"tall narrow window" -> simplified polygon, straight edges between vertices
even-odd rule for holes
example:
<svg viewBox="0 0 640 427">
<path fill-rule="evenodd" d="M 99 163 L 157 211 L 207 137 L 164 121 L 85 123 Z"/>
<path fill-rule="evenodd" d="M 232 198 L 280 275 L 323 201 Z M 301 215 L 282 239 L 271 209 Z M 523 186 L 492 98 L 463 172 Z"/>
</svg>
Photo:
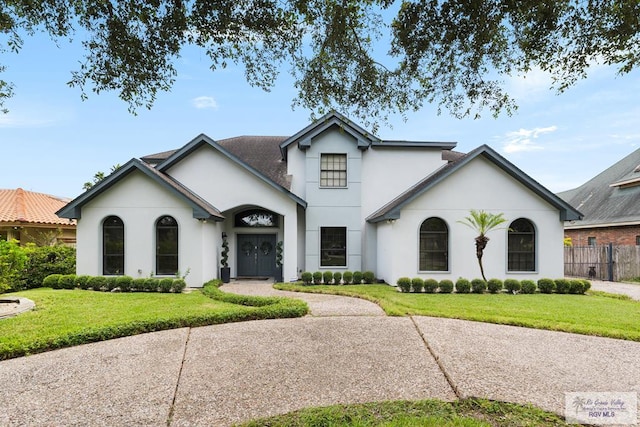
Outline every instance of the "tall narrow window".
<svg viewBox="0 0 640 427">
<path fill-rule="evenodd" d="M 170 216 L 164 216 L 159 218 L 156 224 L 156 274 L 161 275 L 172 275 L 178 273 L 178 225 L 175 219 Z"/>
<path fill-rule="evenodd" d="M 346 227 L 321 227 L 320 242 L 321 253 L 320 266 L 325 267 L 335 266 L 346 267 L 347 265 L 347 231 Z"/>
<path fill-rule="evenodd" d="M 124 275 L 124 225 L 122 220 L 116 216 L 110 216 L 104 219 L 103 226 L 103 275 Z"/>
<path fill-rule="evenodd" d="M 422 271 L 448 271 L 448 228 L 445 222 L 441 218 L 432 217 L 424 221 L 420 227 L 419 246 L 419 269 Z"/>
<path fill-rule="evenodd" d="M 535 229 L 531 221 L 523 218 L 519 218 L 510 224 L 508 234 L 508 271 L 535 271 L 535 257 L 536 247 Z"/>
<path fill-rule="evenodd" d="M 347 187 L 347 154 L 321 154 L 320 169 L 320 187 L 334 188 Z"/>
</svg>

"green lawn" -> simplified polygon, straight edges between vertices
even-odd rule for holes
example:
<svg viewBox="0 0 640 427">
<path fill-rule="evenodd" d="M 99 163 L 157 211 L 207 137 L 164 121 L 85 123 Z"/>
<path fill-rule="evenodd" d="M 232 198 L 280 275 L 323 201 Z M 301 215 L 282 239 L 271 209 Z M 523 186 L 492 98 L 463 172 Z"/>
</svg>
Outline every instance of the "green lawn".
<svg viewBox="0 0 640 427">
<path fill-rule="evenodd" d="M 199 326 L 255 319 L 302 316 L 309 310 L 305 303 L 297 300 L 278 298 L 245 297 L 222 293 L 214 285 L 208 285 L 203 292 L 199 291 L 181 294 L 145 293 L 118 293 L 77 290 L 53 290 L 49 288 L 41 288 L 9 294 L 6 296 L 22 296 L 34 301 L 37 309 L 0 321 L 0 360 L 53 349 L 147 332 L 190 326 Z"/>
<path fill-rule="evenodd" d="M 328 293 L 359 297 L 375 302 L 381 306 L 387 314 L 396 316 L 415 315 L 454 318 L 543 329 L 640 341 L 640 302 L 626 299 L 622 299 L 602 293 L 582 295 L 540 294 L 522 295 L 500 294 L 421 294 L 401 293 L 389 285 L 305 286 L 298 284 L 277 284 L 278 289 L 306 292 Z"/>
<path fill-rule="evenodd" d="M 351 405 L 341 405 L 319 408 L 309 408 L 283 415 L 251 421 L 241 427 L 340 427 L 344 426 L 355 427 L 486 427 L 499 426 L 522 427 L 526 426 L 537 427 L 568 426 L 559 416 L 533 407 L 500 402 L 494 402 L 481 399 L 467 399 L 453 402 L 444 402 L 435 400 L 386 402 Z"/>
</svg>

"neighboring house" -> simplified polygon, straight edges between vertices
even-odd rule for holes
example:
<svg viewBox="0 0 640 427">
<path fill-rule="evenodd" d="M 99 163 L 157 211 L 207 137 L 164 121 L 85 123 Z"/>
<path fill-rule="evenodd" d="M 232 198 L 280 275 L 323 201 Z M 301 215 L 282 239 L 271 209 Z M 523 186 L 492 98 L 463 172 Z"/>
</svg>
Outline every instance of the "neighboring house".
<svg viewBox="0 0 640 427">
<path fill-rule="evenodd" d="M 27 191 L 19 189 L 0 189 L 0 240 L 7 240 L 15 239 L 24 244 L 31 242 L 41 246 L 63 243 L 69 245 L 75 245 L 76 239 L 76 221 L 57 217 L 56 212 L 67 204 L 69 200 L 46 194 Z"/>
<path fill-rule="evenodd" d="M 565 235 L 570 238 L 574 246 L 598 245 L 612 243 L 616 245 L 640 245 L 640 148 L 599 174 L 581 186 L 558 194 L 562 198 L 585 215 L 582 220 L 570 220 L 565 223 Z"/>
<path fill-rule="evenodd" d="M 490 277 L 528 279 L 563 276 L 563 222 L 581 217 L 579 212 L 514 166 L 485 144 L 465 155 L 452 150 L 456 143 L 381 140 L 338 113 L 331 113 L 289 137 L 245 136 L 215 141 L 202 134 L 179 149 L 131 160 L 59 211 L 60 217 L 78 219 L 78 274 L 127 274 L 133 276 L 188 274 L 187 284 L 199 287 L 205 281 L 219 276 L 221 239 L 228 238 L 231 276 L 274 276 L 276 242 L 284 241 L 283 268 L 285 281 L 297 278 L 302 271 L 373 271 L 378 278 L 394 285 L 400 276 L 446 279 L 479 277 L 474 240 L 476 232 L 459 223 L 473 208 L 504 214 L 509 220 L 504 229 L 489 233 L 491 240 L 485 252 L 485 270 Z"/>
</svg>

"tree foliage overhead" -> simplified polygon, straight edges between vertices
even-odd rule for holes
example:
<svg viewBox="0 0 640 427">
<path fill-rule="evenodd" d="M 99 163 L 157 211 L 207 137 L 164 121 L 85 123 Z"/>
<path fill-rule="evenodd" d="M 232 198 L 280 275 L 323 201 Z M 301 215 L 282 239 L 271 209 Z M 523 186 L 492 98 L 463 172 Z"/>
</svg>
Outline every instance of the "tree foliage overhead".
<svg viewBox="0 0 640 427">
<path fill-rule="evenodd" d="M 78 69 L 71 72 L 70 86 L 80 87 L 82 98 L 89 92 L 116 91 L 132 112 L 141 107 L 150 108 L 159 92 L 171 89 L 177 73 L 175 63 L 185 46 L 198 46 L 207 54 L 213 71 L 233 63 L 243 66 L 248 83 L 269 91 L 281 70 L 289 70 L 299 93 L 292 103 L 318 114 L 335 108 L 368 121 L 384 120 L 389 113 L 417 110 L 426 102 L 435 104 L 457 116 L 477 115 L 487 108 L 492 114 L 510 113 L 517 107 L 502 84 L 507 76 L 523 74 L 535 67 L 551 73 L 557 91 L 562 91 L 586 75 L 588 68 L 596 62 L 614 66 L 622 73 L 632 71 L 640 60 L 640 2 L 634 0 L 425 0 L 406 1 L 376 0 L 56 0 L 21 1 L 0 0 L 0 73 L 8 55 L 19 52 L 24 38 L 42 30 L 55 39 L 81 37 L 85 52 Z M 0 108 L 15 89 L 9 82 L 0 79 Z"/>
</svg>

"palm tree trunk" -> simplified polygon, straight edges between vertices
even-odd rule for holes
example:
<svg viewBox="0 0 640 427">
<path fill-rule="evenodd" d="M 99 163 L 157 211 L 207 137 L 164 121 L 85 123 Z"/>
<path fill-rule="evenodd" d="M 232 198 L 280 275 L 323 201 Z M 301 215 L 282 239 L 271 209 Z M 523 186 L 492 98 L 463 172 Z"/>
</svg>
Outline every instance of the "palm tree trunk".
<svg viewBox="0 0 640 427">
<path fill-rule="evenodd" d="M 482 260 L 483 252 L 487 245 L 489 238 L 484 235 L 481 235 L 475 238 L 476 244 L 476 252 L 479 265 L 482 277 L 485 282 L 487 281 L 484 271 Z"/>
</svg>

